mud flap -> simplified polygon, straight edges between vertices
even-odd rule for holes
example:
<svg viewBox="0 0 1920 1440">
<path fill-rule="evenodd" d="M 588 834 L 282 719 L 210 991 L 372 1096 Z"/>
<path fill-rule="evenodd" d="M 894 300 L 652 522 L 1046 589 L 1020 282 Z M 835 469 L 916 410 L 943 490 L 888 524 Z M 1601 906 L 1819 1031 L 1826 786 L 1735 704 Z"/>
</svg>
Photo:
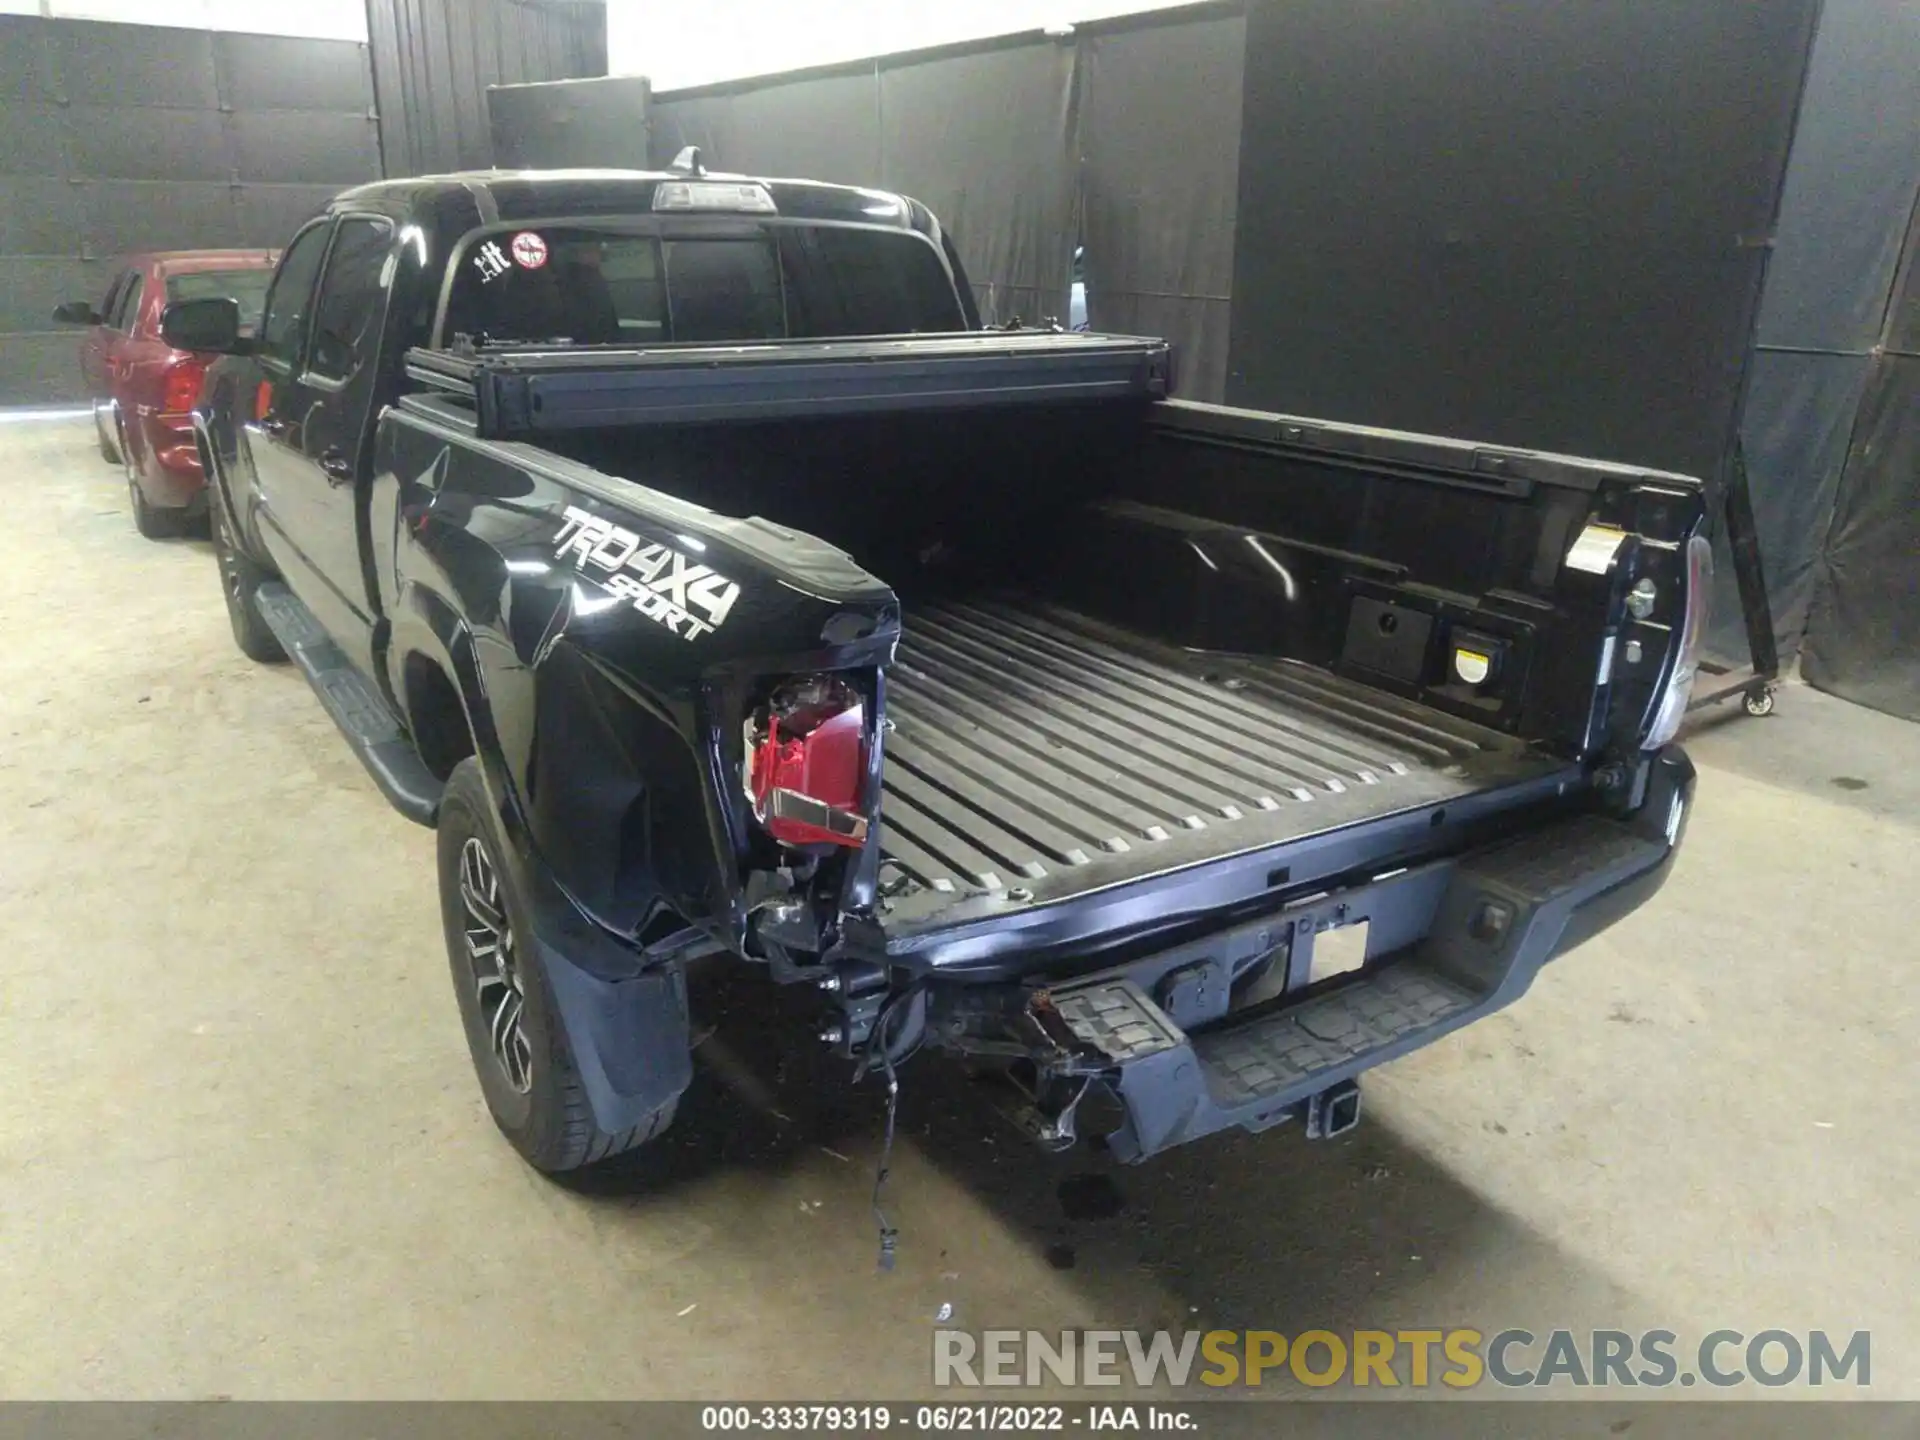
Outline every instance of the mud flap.
<svg viewBox="0 0 1920 1440">
<path fill-rule="evenodd" d="M 680 966 L 670 962 L 643 969 L 641 956 L 585 915 L 539 863 L 509 845 L 502 846 L 532 917 L 532 940 L 549 983 L 567 1044 L 599 1129 L 613 1135 L 642 1123 L 686 1089 L 693 1077 L 685 979 Z"/>
<path fill-rule="evenodd" d="M 572 1055 L 599 1129 L 615 1134 L 640 1124 L 687 1088 L 692 1071 L 683 977 L 676 965 L 617 980 L 600 979 L 542 940 L 537 942 Z"/>
</svg>

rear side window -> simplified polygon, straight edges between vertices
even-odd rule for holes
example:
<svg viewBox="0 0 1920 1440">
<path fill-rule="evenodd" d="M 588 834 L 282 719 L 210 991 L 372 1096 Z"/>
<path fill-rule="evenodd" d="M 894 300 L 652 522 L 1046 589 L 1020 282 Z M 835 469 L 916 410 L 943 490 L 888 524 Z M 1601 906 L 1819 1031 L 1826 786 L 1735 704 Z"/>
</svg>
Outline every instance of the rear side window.
<svg viewBox="0 0 1920 1440">
<path fill-rule="evenodd" d="M 742 233 L 658 238 L 651 234 L 590 226 L 551 226 L 486 235 L 468 244 L 456 266 L 441 342 L 463 333 L 477 340 L 639 345 L 660 342 L 715 342 L 962 330 L 967 327 L 951 278 L 937 251 L 917 235 L 862 227 L 768 225 Z"/>
<path fill-rule="evenodd" d="M 370 358 L 376 346 L 380 321 L 385 312 L 391 232 L 391 224 L 382 220 L 349 217 L 340 222 L 327 262 L 314 312 L 315 317 L 309 367 L 314 374 L 339 381 L 350 377 Z"/>
<path fill-rule="evenodd" d="M 138 316 L 144 289 L 144 277 L 137 272 L 131 272 L 121 292 L 115 312 L 109 316 L 109 324 L 115 329 L 124 333 L 130 333 Z"/>
<path fill-rule="evenodd" d="M 115 276 L 97 310 L 102 323 L 111 325 L 116 312 L 119 299 L 131 273 L 123 270 Z"/>
<path fill-rule="evenodd" d="M 179 273 L 168 276 L 165 283 L 168 302 L 226 298 L 234 299 L 239 306 L 243 331 L 251 332 L 258 327 L 273 272 L 265 267 L 236 270 L 211 270 Z"/>
<path fill-rule="evenodd" d="M 289 368 L 299 363 L 309 307 L 331 227 L 321 222 L 301 232 L 285 253 L 269 289 L 259 335 L 261 357 Z"/>
</svg>

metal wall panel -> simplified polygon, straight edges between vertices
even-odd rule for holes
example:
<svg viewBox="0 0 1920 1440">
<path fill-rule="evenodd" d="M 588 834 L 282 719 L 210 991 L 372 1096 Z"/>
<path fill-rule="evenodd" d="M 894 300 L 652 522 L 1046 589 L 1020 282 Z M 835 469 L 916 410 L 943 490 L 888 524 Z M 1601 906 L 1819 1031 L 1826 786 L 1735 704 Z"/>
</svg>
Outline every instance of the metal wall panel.
<svg viewBox="0 0 1920 1440">
<path fill-rule="evenodd" d="M 0 102 L 0 174 L 25 174 L 63 177 L 68 171 L 66 133 L 62 112 L 50 105 Z"/>
<path fill-rule="evenodd" d="M 90 180 L 70 187 L 82 204 L 85 241 L 92 255 L 111 257 L 139 250 L 210 248 L 240 245 L 238 218 L 231 187 L 226 181 L 185 181 Z"/>
<path fill-rule="evenodd" d="M 222 181 L 230 178 L 233 169 L 222 116 L 215 110 L 131 108 L 76 104 L 68 113 L 71 174 L 77 176 L 159 180 Z"/>
<path fill-rule="evenodd" d="M 83 99 L 129 106 L 157 106 L 211 110 L 219 104 L 210 32 L 154 26 L 131 27 L 96 23 L 73 23 L 56 26 L 53 36 L 63 98 L 80 103 Z"/>
<path fill-rule="evenodd" d="M 350 42 L 223 34 L 194 29 L 0 16 L 0 404 L 78 398 L 77 330 L 52 327 L 52 306 L 75 297 L 99 302 L 120 254 L 137 250 L 278 244 L 335 192 L 380 173 L 367 46 Z"/>
<path fill-rule="evenodd" d="M 82 192 L 75 184 L 57 175 L 34 174 L 26 175 L 0 175 L 0 255 L 56 255 L 70 251 L 74 236 L 80 233 L 83 215 Z M 5 135 L 4 122 L 0 120 L 0 135 Z"/>
<path fill-rule="evenodd" d="M 215 33 L 213 47 L 222 98 L 237 111 L 300 110 L 366 115 L 372 103 L 365 47 L 347 43 L 318 44 L 305 39 L 264 35 Z"/>
<path fill-rule="evenodd" d="M 228 119 L 232 136 L 232 171 L 238 180 L 280 183 L 317 184 L 345 176 L 374 177 L 379 171 L 378 144 L 374 126 L 362 115 L 285 111 L 237 112 Z"/>
<path fill-rule="evenodd" d="M 649 165 L 650 87 L 645 77 L 623 76 L 490 87 L 486 94 L 494 163 L 503 168 L 549 168 L 604 167 L 643 169 Z"/>
<path fill-rule="evenodd" d="M 493 148 L 484 94 L 488 86 L 603 75 L 606 68 L 605 11 L 601 4 L 524 4 L 515 0 L 369 0 L 368 12 L 374 79 L 381 118 L 381 153 L 388 175 L 411 175 L 490 167 Z"/>
<path fill-rule="evenodd" d="M 0 15 L 0 96 L 14 103 L 54 104 L 61 98 L 49 28 L 40 20 L 28 17 Z"/>
</svg>

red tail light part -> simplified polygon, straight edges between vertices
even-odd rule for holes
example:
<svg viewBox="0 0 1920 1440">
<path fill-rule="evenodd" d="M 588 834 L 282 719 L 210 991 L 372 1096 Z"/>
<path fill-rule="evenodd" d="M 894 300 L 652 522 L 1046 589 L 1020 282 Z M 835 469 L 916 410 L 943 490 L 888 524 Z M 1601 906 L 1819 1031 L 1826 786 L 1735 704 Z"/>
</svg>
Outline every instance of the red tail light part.
<svg viewBox="0 0 1920 1440">
<path fill-rule="evenodd" d="M 198 402 L 209 362 L 196 356 L 175 362 L 167 371 L 164 379 L 161 409 L 163 413 L 179 414 L 192 410 Z"/>
<path fill-rule="evenodd" d="M 750 721 L 748 789 L 756 820 L 777 840 L 790 846 L 825 843 L 859 847 L 865 842 L 868 827 L 860 804 L 867 768 L 863 704 L 853 690 L 838 680 L 816 677 L 787 684 L 775 692 L 759 725 Z"/>
</svg>

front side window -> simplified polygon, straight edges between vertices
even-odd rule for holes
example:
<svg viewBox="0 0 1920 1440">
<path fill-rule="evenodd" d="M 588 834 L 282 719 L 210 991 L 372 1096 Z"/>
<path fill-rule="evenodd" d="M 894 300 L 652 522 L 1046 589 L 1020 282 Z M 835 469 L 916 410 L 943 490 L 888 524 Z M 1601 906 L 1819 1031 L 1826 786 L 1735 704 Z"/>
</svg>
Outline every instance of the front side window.
<svg viewBox="0 0 1920 1440">
<path fill-rule="evenodd" d="M 299 363 L 310 305 L 331 227 L 323 221 L 301 232 L 286 251 L 269 290 L 260 329 L 259 352 L 263 359 L 289 368 Z"/>
<path fill-rule="evenodd" d="M 385 221 L 352 217 L 341 220 L 327 263 L 314 312 L 313 340 L 309 364 L 312 373 L 329 379 L 344 380 L 361 367 L 375 350 L 381 318 L 385 315 L 387 259 L 390 252 L 392 227 Z"/>
<path fill-rule="evenodd" d="M 441 341 L 464 334 L 478 341 L 604 345 L 738 341 L 963 330 L 966 323 L 948 273 L 936 250 L 916 235 L 861 227 L 771 224 L 741 233 L 666 236 L 590 226 L 548 226 L 484 235 L 466 245 L 456 266 Z"/>
</svg>

